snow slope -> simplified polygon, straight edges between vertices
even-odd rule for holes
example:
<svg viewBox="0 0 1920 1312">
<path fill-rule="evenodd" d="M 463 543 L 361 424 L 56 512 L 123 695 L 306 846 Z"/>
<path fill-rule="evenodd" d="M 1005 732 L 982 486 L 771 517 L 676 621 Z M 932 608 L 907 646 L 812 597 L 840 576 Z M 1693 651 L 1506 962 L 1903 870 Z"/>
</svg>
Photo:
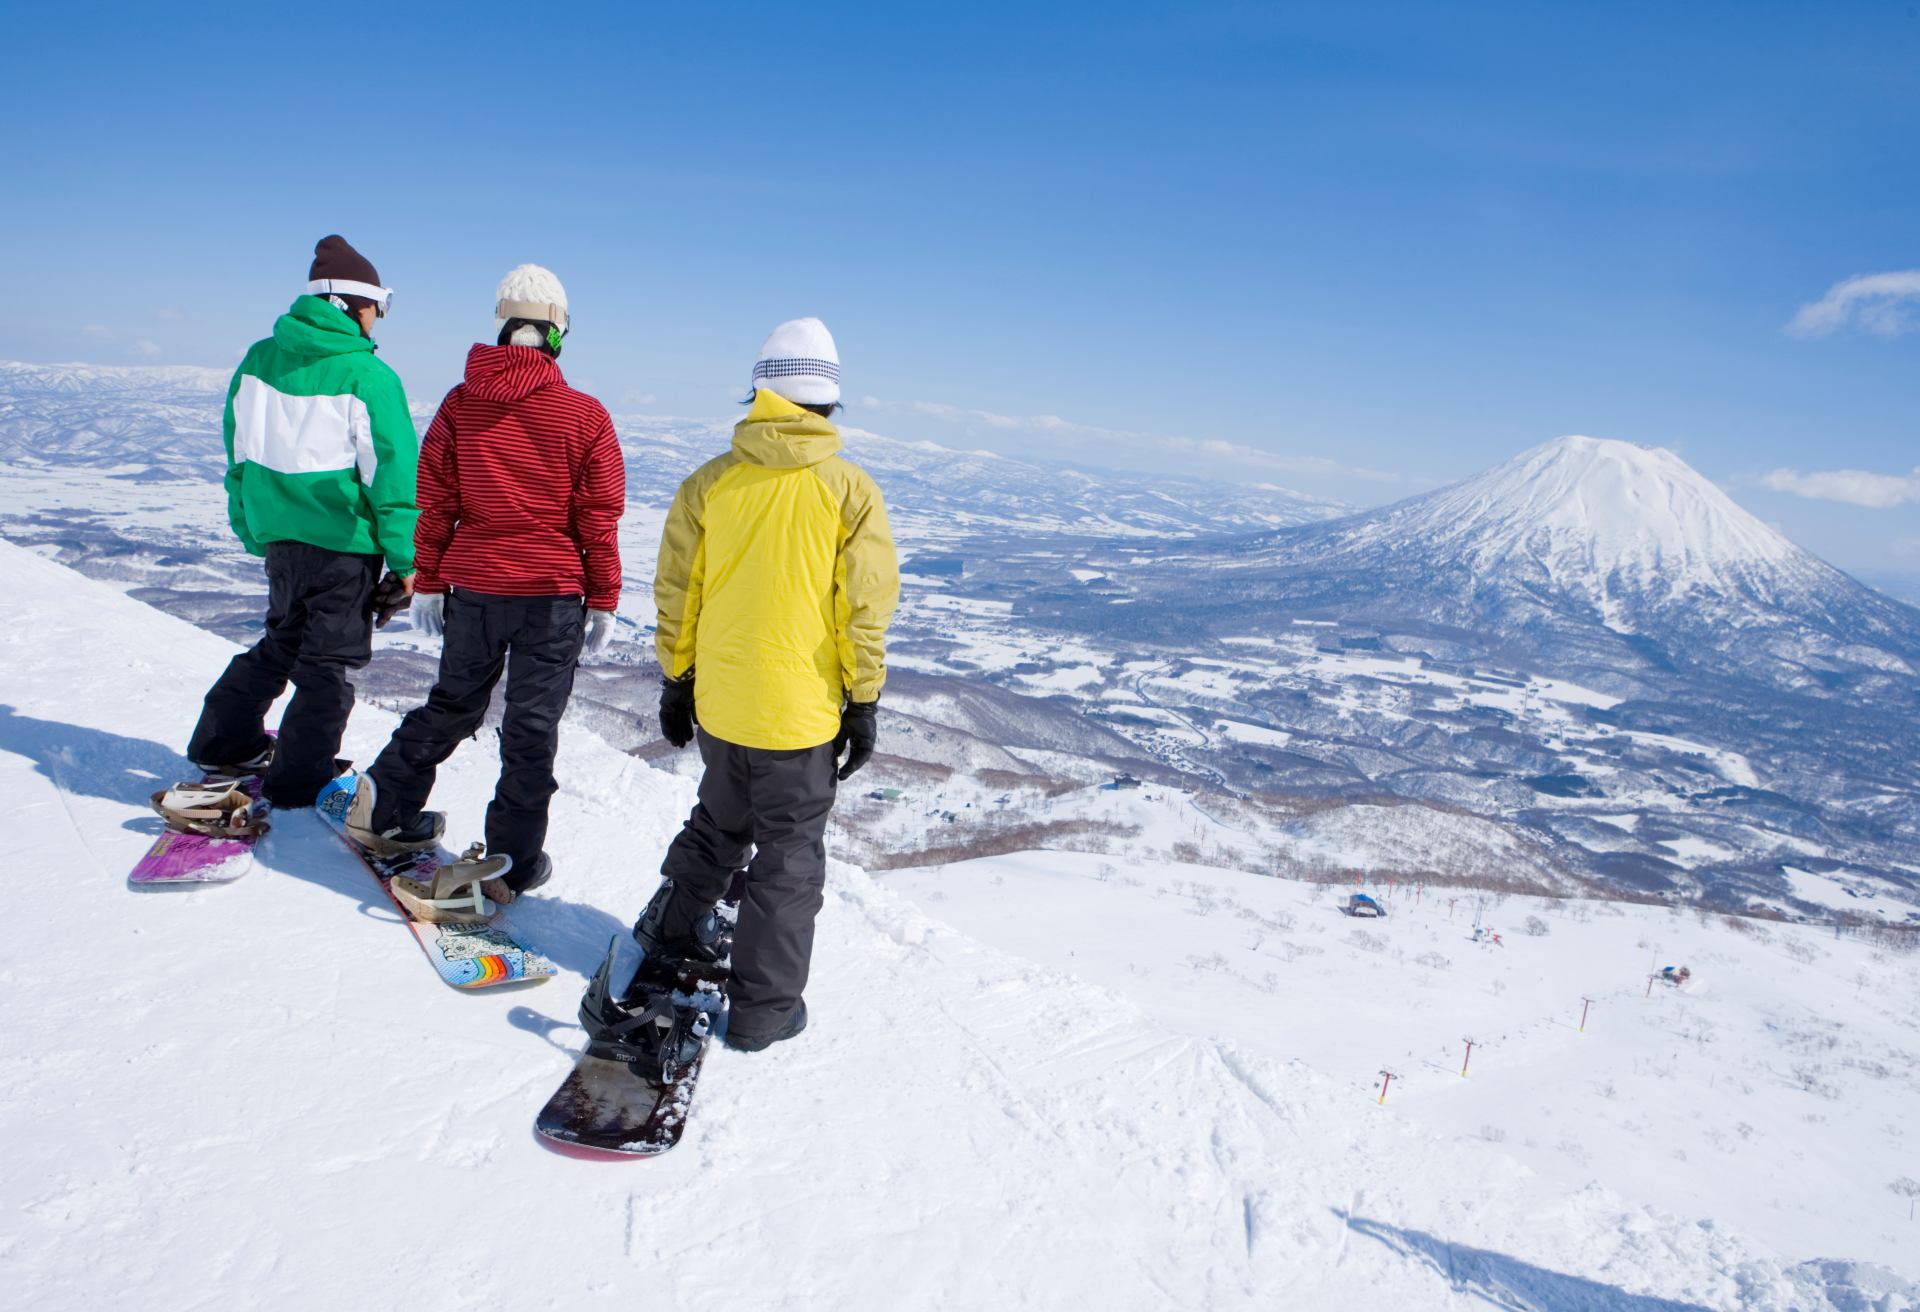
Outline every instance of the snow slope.
<svg viewBox="0 0 1920 1312">
<path fill-rule="evenodd" d="M 152 833 L 143 794 L 186 769 L 175 750 L 230 645 L 19 549 L 0 543 L 0 780 L 20 817 L 10 911 L 19 932 L 0 971 L 0 1178 L 0 1284 L 21 1307 L 241 1307 L 565 1305 L 624 1299 L 724 1307 L 1470 1307 L 1619 1310 L 1846 1307 L 1860 1268 L 1798 1268 L 1765 1245 L 1589 1187 L 1572 1192 L 1484 1145 L 1432 1134 L 1354 1098 L 1349 1083 L 1221 1038 L 1204 1013 L 1166 1022 L 1101 986 L 982 947 L 843 865 L 834 867 L 809 1000 L 815 1023 L 804 1040 L 760 1056 L 715 1053 L 682 1148 L 651 1164 L 581 1164 L 536 1146 L 531 1116 L 571 1062 L 581 977 L 643 899 L 690 787 L 569 729 L 555 814 L 556 884 L 517 909 L 520 929 L 564 967 L 562 978 L 521 992 L 463 995 L 441 987 L 368 878 L 308 812 L 281 815 L 250 876 L 226 888 L 134 894 L 122 881 Z M 487 752 L 468 745 L 445 769 L 438 794 L 456 838 L 476 831 L 491 779 Z M 365 761 L 394 725 L 391 715 L 362 705 L 346 749 Z"/>
<path fill-rule="evenodd" d="M 1510 1154 L 1569 1190 L 1600 1186 L 1764 1240 L 1793 1258 L 1839 1253 L 1910 1267 L 1916 1232 L 1890 1184 L 1920 1167 L 1908 1120 L 1920 1074 L 1917 959 L 1819 926 L 1738 921 L 1657 906 L 1478 895 L 1469 889 L 1370 886 L 1390 915 L 1358 922 L 1339 913 L 1353 885 L 1314 885 L 1201 867 L 1049 853 L 1025 853 L 880 876 L 967 935 L 1115 988 L 1170 1024 L 1200 1013 L 1211 1031 L 1272 1058 L 1300 1057 L 1366 1103 L 1378 1098 L 1382 1067 L 1396 1071 L 1386 1111 L 1433 1130 L 1477 1138 L 1487 1153 Z M 1646 986 L 1650 970 L 1685 963 L 1695 974 L 1686 990 Z M 1500 933 L 1500 945 L 1472 940 L 1476 919 Z M 1087 932 L 1063 937 L 1049 927 L 1069 917 Z M 1477 1040 L 1465 1080 L 1465 1038 Z"/>
</svg>

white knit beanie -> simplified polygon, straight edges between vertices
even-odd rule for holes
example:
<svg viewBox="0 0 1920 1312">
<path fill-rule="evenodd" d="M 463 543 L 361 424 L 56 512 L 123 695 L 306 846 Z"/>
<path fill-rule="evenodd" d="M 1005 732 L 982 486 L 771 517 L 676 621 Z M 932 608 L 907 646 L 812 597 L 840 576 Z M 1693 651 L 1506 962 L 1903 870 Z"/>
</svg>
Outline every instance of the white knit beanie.
<svg viewBox="0 0 1920 1312">
<path fill-rule="evenodd" d="M 509 319 L 518 318 L 547 322 L 564 331 L 568 326 L 567 297 L 560 280 L 549 270 L 536 264 L 523 264 L 510 271 L 500 283 L 496 295 L 496 338 Z M 508 344 L 538 347 L 546 344 L 544 332 L 528 325 L 522 325 L 513 334 Z"/>
<path fill-rule="evenodd" d="M 799 405 L 832 405 L 841 398 L 839 359 L 832 335 L 818 318 L 807 317 L 787 321 L 774 329 L 761 348 L 752 379 L 754 388 L 764 387 Z"/>
</svg>

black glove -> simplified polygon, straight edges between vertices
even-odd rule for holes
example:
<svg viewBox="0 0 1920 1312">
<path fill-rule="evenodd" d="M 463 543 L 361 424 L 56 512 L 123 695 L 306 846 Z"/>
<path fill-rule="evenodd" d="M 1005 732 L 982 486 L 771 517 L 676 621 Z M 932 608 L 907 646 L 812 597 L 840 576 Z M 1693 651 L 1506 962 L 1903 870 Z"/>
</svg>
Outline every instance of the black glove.
<svg viewBox="0 0 1920 1312">
<path fill-rule="evenodd" d="M 377 585 L 372 594 L 371 603 L 376 628 L 382 628 L 401 610 L 409 606 L 411 601 L 411 593 L 402 579 L 389 570 Z"/>
<path fill-rule="evenodd" d="M 669 677 L 663 679 L 659 710 L 659 718 L 662 735 L 674 748 L 683 748 L 693 739 L 695 722 L 694 699 L 695 684 L 693 672 L 689 671 L 687 675 L 677 679 Z"/>
<path fill-rule="evenodd" d="M 846 760 L 838 772 L 838 779 L 845 780 L 865 765 L 873 754 L 877 735 L 877 700 L 873 702 L 850 702 L 843 708 L 840 730 L 834 741 L 834 755 L 837 760 L 843 748 L 847 750 Z"/>
</svg>

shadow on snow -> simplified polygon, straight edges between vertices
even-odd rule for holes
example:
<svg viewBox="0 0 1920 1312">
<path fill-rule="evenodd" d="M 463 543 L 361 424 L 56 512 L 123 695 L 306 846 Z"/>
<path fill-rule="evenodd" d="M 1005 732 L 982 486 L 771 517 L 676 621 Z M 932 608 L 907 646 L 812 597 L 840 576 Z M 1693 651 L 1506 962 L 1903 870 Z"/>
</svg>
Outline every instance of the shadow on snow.
<svg viewBox="0 0 1920 1312">
<path fill-rule="evenodd" d="M 182 755 L 158 743 L 96 729 L 23 715 L 10 705 L 0 704 L 0 749 L 26 758 L 64 794 L 93 797 L 147 807 L 149 795 L 156 789 L 199 774 Z"/>
<path fill-rule="evenodd" d="M 1335 1208 L 1335 1212 L 1354 1233 L 1376 1240 L 1400 1255 L 1424 1263 L 1446 1279 L 1454 1292 L 1474 1296 L 1492 1307 L 1520 1312 L 1711 1312 L 1701 1304 L 1632 1293 L 1593 1280 L 1546 1269 L 1501 1253 L 1454 1244 L 1428 1233 L 1353 1216 Z"/>
<path fill-rule="evenodd" d="M 0 750 L 26 758 L 61 794 L 105 799 L 146 809 L 149 795 L 156 789 L 200 774 L 182 754 L 156 741 L 20 714 L 12 705 L 0 704 Z M 277 812 L 274 829 L 263 841 L 258 856 L 274 870 L 332 890 L 357 902 L 362 914 L 395 921 L 396 932 L 403 932 L 397 912 L 370 876 L 310 809 Z M 589 978 L 600 963 L 610 937 L 626 935 L 629 924 L 597 908 L 556 896 L 547 890 L 564 885 L 566 870 L 555 871 L 555 882 L 516 906 L 509 917 L 517 934 L 563 969 Z M 149 841 L 160 832 L 160 821 L 149 813 L 122 826 Z M 321 849 L 333 851 L 338 859 L 318 858 Z M 127 864 L 130 868 L 140 853 L 130 848 Z"/>
</svg>

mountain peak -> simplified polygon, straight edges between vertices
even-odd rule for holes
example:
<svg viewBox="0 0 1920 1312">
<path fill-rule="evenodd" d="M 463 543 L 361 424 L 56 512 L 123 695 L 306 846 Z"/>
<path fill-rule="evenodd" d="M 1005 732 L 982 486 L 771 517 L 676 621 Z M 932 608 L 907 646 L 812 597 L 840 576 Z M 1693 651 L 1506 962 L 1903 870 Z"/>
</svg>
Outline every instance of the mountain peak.
<svg viewBox="0 0 1920 1312">
<path fill-rule="evenodd" d="M 1380 518 L 1396 535 L 1414 531 L 1474 566 L 1477 572 L 1522 566 L 1554 585 L 1602 603 L 1624 593 L 1676 597 L 1698 588 L 1743 592 L 1774 589 L 1824 566 L 1755 517 L 1670 450 L 1577 435 L 1549 441 L 1458 485 L 1390 507 Z"/>
</svg>

